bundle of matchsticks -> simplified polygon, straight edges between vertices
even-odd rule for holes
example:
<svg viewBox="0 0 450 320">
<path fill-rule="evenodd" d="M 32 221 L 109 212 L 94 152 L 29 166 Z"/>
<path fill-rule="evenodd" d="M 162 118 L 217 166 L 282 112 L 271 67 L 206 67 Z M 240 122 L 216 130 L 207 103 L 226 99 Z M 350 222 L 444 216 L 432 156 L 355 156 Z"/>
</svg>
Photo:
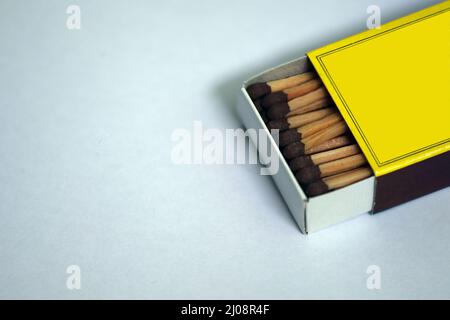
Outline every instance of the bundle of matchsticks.
<svg viewBox="0 0 450 320">
<path fill-rule="evenodd" d="M 315 72 L 307 72 L 286 78 L 263 83 L 255 83 L 246 88 L 269 130 L 279 129 L 279 146 L 296 178 L 310 197 L 321 195 L 329 191 L 344 187 L 362 180 L 372 175 L 372 171 L 368 166 L 365 158 L 355 141 L 341 115 L 333 103 L 322 82 Z"/>
</svg>

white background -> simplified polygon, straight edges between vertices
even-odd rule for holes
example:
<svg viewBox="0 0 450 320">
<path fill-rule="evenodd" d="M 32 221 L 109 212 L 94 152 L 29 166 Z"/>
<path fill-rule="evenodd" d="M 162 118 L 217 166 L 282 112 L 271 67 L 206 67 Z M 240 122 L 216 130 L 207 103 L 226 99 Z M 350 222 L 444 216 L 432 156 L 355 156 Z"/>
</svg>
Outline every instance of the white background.
<svg viewBox="0 0 450 320">
<path fill-rule="evenodd" d="M 259 298 L 263 299 L 324 298 L 449 298 L 450 189 L 446 189 L 374 216 L 365 215 L 309 236 L 301 234 L 270 177 L 260 176 L 258 166 L 176 166 L 171 163 L 171 134 L 175 128 L 191 129 L 194 120 L 201 120 L 205 128 L 239 128 L 241 124 L 234 112 L 235 99 L 242 81 L 263 70 L 300 56 L 309 50 L 366 29 L 366 8 L 371 4 L 380 5 L 383 23 L 440 1 L 349 1 L 208 1 L 34 1 L 0 0 L 0 298 Z M 66 27 L 66 9 L 72 3 L 81 7 L 82 30 L 69 32 Z M 79 264 L 82 274 L 82 290 L 67 290 L 66 267 Z M 381 290 L 370 291 L 366 287 L 368 265 L 378 265 L 381 269 Z"/>
</svg>

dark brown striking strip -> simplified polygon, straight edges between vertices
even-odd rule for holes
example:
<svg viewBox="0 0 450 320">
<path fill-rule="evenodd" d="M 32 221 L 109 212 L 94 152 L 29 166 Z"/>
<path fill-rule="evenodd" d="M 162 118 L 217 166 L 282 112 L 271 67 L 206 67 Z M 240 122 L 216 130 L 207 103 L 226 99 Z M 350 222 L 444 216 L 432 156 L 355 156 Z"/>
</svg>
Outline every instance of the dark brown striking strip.
<svg viewBox="0 0 450 320">
<path fill-rule="evenodd" d="M 422 196 L 450 186 L 450 151 L 409 166 L 405 168 L 377 177 L 376 180 L 374 212 L 378 212 L 417 198 Z"/>
</svg>

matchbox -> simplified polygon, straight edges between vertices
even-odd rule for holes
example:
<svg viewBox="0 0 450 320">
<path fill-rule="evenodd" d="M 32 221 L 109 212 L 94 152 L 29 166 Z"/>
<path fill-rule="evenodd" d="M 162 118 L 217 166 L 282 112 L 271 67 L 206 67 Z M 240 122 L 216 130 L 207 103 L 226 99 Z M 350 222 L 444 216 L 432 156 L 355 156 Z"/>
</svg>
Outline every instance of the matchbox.
<svg viewBox="0 0 450 320">
<path fill-rule="evenodd" d="M 239 100 L 237 111 L 246 128 L 264 129 L 280 165 L 273 178 L 302 232 L 313 232 L 364 213 L 375 213 L 449 186 L 450 182 L 450 99 L 449 39 L 450 1 L 442 3 L 384 25 L 379 29 L 370 30 L 315 50 L 300 58 L 268 70 L 244 82 Z M 423 60 L 423 47 L 428 57 L 427 68 L 419 67 L 417 61 Z M 280 129 L 279 135 L 270 135 L 272 129 Z"/>
</svg>

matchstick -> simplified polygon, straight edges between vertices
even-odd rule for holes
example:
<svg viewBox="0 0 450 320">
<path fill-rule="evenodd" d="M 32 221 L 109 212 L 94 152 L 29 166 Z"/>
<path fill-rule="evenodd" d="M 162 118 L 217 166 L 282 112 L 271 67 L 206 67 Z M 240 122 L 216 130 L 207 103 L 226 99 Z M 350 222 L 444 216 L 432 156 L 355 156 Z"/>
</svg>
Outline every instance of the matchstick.
<svg viewBox="0 0 450 320">
<path fill-rule="evenodd" d="M 333 176 L 328 177 L 318 181 L 311 184 L 306 188 L 306 192 L 309 197 L 314 197 L 326 193 L 326 192 L 347 186 L 362 180 L 371 176 L 372 172 L 369 168 L 365 167 L 349 171 Z"/>
<path fill-rule="evenodd" d="M 301 141 L 306 138 L 322 130 L 326 129 L 332 125 L 343 120 L 339 113 L 335 112 L 323 118 L 308 124 L 295 129 L 291 129 L 287 131 L 281 132 L 279 138 L 279 144 L 281 148 L 289 144 L 294 142 Z"/>
<path fill-rule="evenodd" d="M 293 172 L 297 171 L 300 169 L 305 168 L 311 166 L 317 166 L 329 162 L 350 156 L 355 155 L 361 152 L 359 148 L 356 144 L 346 146 L 310 155 L 301 156 L 294 159 L 289 162 L 289 166 Z"/>
<path fill-rule="evenodd" d="M 311 155 L 317 153 L 334 149 L 345 146 L 349 145 L 354 141 L 348 136 L 341 136 L 334 138 L 327 141 L 318 145 L 307 150 L 305 150 L 305 155 Z"/>
<path fill-rule="evenodd" d="M 347 171 L 358 168 L 364 165 L 366 162 L 365 156 L 361 154 L 358 154 L 336 160 L 321 164 L 317 166 L 315 165 L 300 169 L 295 175 L 298 181 L 303 184 L 308 184 L 326 177 L 338 174 Z"/>
<path fill-rule="evenodd" d="M 305 154 L 305 151 L 317 146 L 329 140 L 337 137 L 345 133 L 348 129 L 345 122 L 341 121 L 331 126 L 308 137 L 299 141 L 294 142 L 288 145 L 283 149 L 283 153 L 288 160 L 301 155 Z"/>
<path fill-rule="evenodd" d="M 283 119 L 270 121 L 268 124 L 269 129 L 275 129 L 284 130 L 298 128 L 300 127 L 321 119 L 327 116 L 336 111 L 332 107 L 323 109 L 307 113 L 300 115 L 296 115 Z"/>
<path fill-rule="evenodd" d="M 325 107 L 331 106 L 333 104 L 331 99 L 327 97 L 328 98 L 318 100 L 302 108 L 288 113 L 286 116 L 289 117 L 296 115 L 300 115 L 312 112 L 313 111 L 321 109 Z"/>
<path fill-rule="evenodd" d="M 268 108 L 273 105 L 281 103 L 287 102 L 295 98 L 302 96 L 315 90 L 322 86 L 322 81 L 316 78 L 308 81 L 297 86 L 280 91 L 269 94 L 261 99 L 261 106 L 264 108 Z"/>
<path fill-rule="evenodd" d="M 252 100 L 254 100 L 262 97 L 265 95 L 293 87 L 308 81 L 316 77 L 316 72 L 307 72 L 297 75 L 296 75 L 282 79 L 267 82 L 263 83 L 256 83 L 251 85 L 247 87 L 247 91 Z"/>
<path fill-rule="evenodd" d="M 352 143 L 352 139 L 347 136 L 341 136 L 329 140 L 305 151 L 304 144 L 301 142 L 296 142 L 289 145 L 283 148 L 282 152 L 284 156 L 287 160 L 293 159 L 300 156 L 306 155 L 310 155 L 316 153 L 334 149 L 337 148 L 348 145 Z"/>
<path fill-rule="evenodd" d="M 340 121 L 323 130 L 316 133 L 302 140 L 305 150 L 307 150 L 317 146 L 322 143 L 339 136 L 347 132 L 348 128 L 344 121 Z"/>
<path fill-rule="evenodd" d="M 273 105 L 268 109 L 267 114 L 269 119 L 274 120 L 281 119 L 286 116 L 290 112 L 296 111 L 303 112 L 308 112 L 312 110 L 305 111 L 306 107 L 311 104 L 319 100 L 327 98 L 328 94 L 325 88 L 322 85 L 322 87 L 302 96 L 296 98 L 285 103 L 281 103 L 279 104 Z"/>
</svg>

